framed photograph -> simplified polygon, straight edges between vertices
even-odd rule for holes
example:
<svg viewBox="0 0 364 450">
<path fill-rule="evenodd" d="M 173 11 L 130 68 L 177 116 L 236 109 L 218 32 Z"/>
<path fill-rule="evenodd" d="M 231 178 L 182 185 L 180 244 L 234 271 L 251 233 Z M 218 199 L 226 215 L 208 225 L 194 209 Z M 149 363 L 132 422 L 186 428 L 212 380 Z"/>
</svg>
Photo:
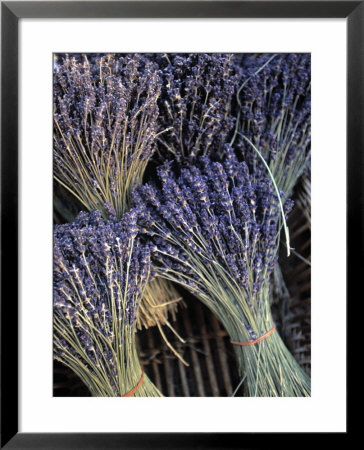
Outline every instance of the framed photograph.
<svg viewBox="0 0 364 450">
<path fill-rule="evenodd" d="M 362 213 L 363 33 L 364 7 L 362 2 L 338 1 L 138 1 L 1 2 L 1 448 L 238 448 L 262 446 L 265 439 L 309 439 L 310 433 L 335 433 L 339 439 L 348 437 L 347 400 L 347 301 L 358 280 L 361 266 L 352 249 L 361 249 Z"/>
</svg>

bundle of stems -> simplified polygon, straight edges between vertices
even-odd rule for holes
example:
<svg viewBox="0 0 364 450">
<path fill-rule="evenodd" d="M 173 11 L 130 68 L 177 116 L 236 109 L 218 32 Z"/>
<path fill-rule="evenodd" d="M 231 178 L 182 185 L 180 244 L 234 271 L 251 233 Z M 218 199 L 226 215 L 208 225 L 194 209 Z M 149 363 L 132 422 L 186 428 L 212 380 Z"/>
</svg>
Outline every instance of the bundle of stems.
<svg viewBox="0 0 364 450">
<path fill-rule="evenodd" d="M 305 169 L 310 163 L 311 123 L 311 71 L 310 54 L 289 54 L 262 55 L 252 54 L 245 58 L 242 64 L 242 79 L 241 84 L 236 94 L 237 116 L 234 133 L 230 143 L 240 152 L 254 175 L 267 172 L 254 148 L 257 148 L 269 167 L 277 185 L 287 196 L 291 196 L 295 185 Z"/>
<path fill-rule="evenodd" d="M 136 213 L 126 213 L 121 223 L 111 218 L 106 222 L 98 210 L 89 214 L 81 212 L 74 223 L 56 226 L 54 232 L 54 357 L 75 372 L 89 389 L 93 396 L 120 397 L 162 396 L 160 392 L 144 373 L 138 359 L 135 342 L 136 318 L 141 296 L 150 275 L 150 253 L 148 248 L 140 245 L 136 223 Z"/>
<path fill-rule="evenodd" d="M 233 136 L 231 142 L 248 164 L 252 174 L 259 176 L 269 171 L 278 188 L 284 192 L 286 197 L 291 196 L 295 187 L 305 172 L 310 171 L 311 143 L 311 62 L 309 54 L 247 54 L 240 58 L 236 57 L 236 63 L 241 68 L 242 80 L 236 95 L 237 119 Z M 275 287 L 271 292 L 271 302 L 280 303 L 280 299 L 274 297 L 273 291 L 287 292 L 284 280 L 282 276 L 274 278 Z M 287 257 L 292 251 L 297 257 L 302 258 L 290 245 L 288 230 L 285 226 Z M 277 274 L 281 272 L 278 263 L 275 270 Z M 309 215 L 309 207 L 304 213 Z"/>
<path fill-rule="evenodd" d="M 158 171 L 162 189 L 149 185 L 139 186 L 134 195 L 138 210 L 139 222 L 147 239 L 152 242 L 152 261 L 159 276 L 183 285 L 203 302 L 215 313 L 226 329 L 234 345 L 241 375 L 246 378 L 249 396 L 310 396 L 310 381 L 285 346 L 274 326 L 269 303 L 270 279 L 277 258 L 280 230 L 282 223 L 281 207 L 282 203 L 269 177 L 253 178 L 244 162 L 239 163 L 232 149 L 226 149 L 226 156 L 223 162 L 213 162 L 209 157 L 202 157 L 196 164 L 175 173 L 172 163 L 164 164 Z M 285 215 L 292 203 L 287 198 L 285 204 Z"/>
<path fill-rule="evenodd" d="M 76 198 L 89 211 L 96 209 L 101 211 L 104 217 L 109 216 L 106 205 L 111 204 L 119 219 L 130 207 L 130 194 L 132 189 L 142 182 L 147 165 L 155 150 L 156 139 L 161 133 L 158 122 L 158 107 L 157 103 L 161 90 L 161 79 L 157 65 L 142 55 L 75 55 L 71 56 L 56 57 L 54 68 L 54 178 Z M 168 313 L 175 317 L 179 295 L 175 288 L 165 281 L 151 281 L 145 291 L 143 305 L 140 309 L 138 320 L 138 327 L 147 327 L 162 323 L 167 323 Z"/>
<path fill-rule="evenodd" d="M 262 313 L 252 316 L 251 325 L 254 330 L 261 330 L 261 336 L 268 336 L 260 341 L 258 337 L 249 341 L 245 333 L 241 333 L 241 321 L 237 320 L 237 316 L 228 315 L 223 323 L 228 331 L 232 342 L 243 343 L 247 345 L 234 344 L 234 348 L 240 367 L 240 373 L 247 381 L 249 395 L 255 397 L 295 397 L 310 396 L 310 380 L 308 376 L 299 365 L 282 340 L 275 328 L 270 308 L 270 288 L 267 284 L 261 293 Z M 257 341 L 254 345 L 249 343 Z"/>
</svg>

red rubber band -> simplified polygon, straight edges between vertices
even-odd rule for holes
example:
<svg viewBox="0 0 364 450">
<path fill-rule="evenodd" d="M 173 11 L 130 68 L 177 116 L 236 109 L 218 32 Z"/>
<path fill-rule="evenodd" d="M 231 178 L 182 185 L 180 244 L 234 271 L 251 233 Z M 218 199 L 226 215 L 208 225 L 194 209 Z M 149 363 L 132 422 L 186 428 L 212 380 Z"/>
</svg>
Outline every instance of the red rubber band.
<svg viewBox="0 0 364 450">
<path fill-rule="evenodd" d="M 267 332 L 255 340 L 251 341 L 241 342 L 234 341 L 230 341 L 233 345 L 246 346 L 254 345 L 255 344 L 263 340 L 268 337 L 275 331 L 276 327 L 276 325 L 272 325 L 274 326 Z"/>
<path fill-rule="evenodd" d="M 144 375 L 145 373 L 143 368 L 141 377 L 137 385 L 131 390 L 127 393 L 121 396 L 124 397 L 130 397 L 132 395 L 139 389 L 143 382 L 144 378 Z"/>
</svg>

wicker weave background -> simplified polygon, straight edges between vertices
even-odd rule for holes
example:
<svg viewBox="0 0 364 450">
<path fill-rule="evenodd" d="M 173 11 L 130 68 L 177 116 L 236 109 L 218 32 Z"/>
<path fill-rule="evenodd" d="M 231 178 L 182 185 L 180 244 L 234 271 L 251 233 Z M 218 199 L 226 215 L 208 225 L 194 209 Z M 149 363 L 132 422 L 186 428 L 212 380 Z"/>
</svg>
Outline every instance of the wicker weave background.
<svg viewBox="0 0 364 450">
<path fill-rule="evenodd" d="M 182 291 L 185 307 L 180 307 L 176 320 L 172 325 L 185 341 L 184 344 L 165 326 L 163 331 L 172 345 L 189 364 L 188 368 L 171 352 L 156 327 L 138 332 L 137 337 L 137 347 L 141 362 L 148 375 L 165 396 L 231 396 L 240 383 L 235 362 L 233 349 L 226 332 L 212 313 L 202 304 L 186 292 Z M 280 261 L 280 268 L 275 277 L 274 299 L 272 307 L 278 330 L 289 348 L 301 366 L 309 373 L 311 369 L 311 267 L 300 258 L 311 259 L 310 180 L 305 176 L 297 187 L 294 198 L 296 204 L 288 222 L 291 239 L 291 245 L 300 256 L 293 254 L 287 258 L 283 249 Z M 58 363 L 54 363 L 54 396 L 89 396 L 88 390 L 70 370 Z M 243 396 L 243 389 L 241 386 L 234 395 Z"/>
</svg>

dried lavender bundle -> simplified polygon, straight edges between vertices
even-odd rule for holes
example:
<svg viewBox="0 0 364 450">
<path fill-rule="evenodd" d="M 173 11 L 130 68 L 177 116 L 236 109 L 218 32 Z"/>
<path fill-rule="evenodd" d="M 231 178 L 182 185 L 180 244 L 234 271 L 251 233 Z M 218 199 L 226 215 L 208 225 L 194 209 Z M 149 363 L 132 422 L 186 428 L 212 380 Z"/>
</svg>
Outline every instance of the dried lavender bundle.
<svg viewBox="0 0 364 450">
<path fill-rule="evenodd" d="M 225 327 L 233 342 L 252 342 L 272 329 L 273 325 L 269 301 L 270 277 L 276 262 L 281 222 L 281 213 L 278 199 L 270 178 L 265 176 L 258 179 L 250 174 L 245 162 L 238 162 L 232 150 L 228 145 L 225 149 L 226 157 L 223 163 L 211 161 L 209 157 L 202 157 L 196 165 L 181 169 L 178 175 L 173 172 L 171 162 L 159 168 L 159 177 L 162 185 L 161 189 L 148 185 L 140 186 L 134 193 L 139 212 L 139 222 L 145 234 L 152 242 L 152 260 L 159 275 L 186 287 L 209 307 L 217 316 Z M 249 396 L 310 396 L 310 381 L 283 343 L 277 330 L 263 340 L 253 345 L 235 346 L 241 374 L 246 377 Z M 285 207 L 287 212 L 292 203 L 286 198 Z"/>
<path fill-rule="evenodd" d="M 76 55 L 70 56 L 58 57 L 55 63 L 54 78 L 54 178 L 69 191 L 89 210 L 98 209 L 107 217 L 104 205 L 108 203 L 112 204 L 119 218 L 130 208 L 130 191 L 141 182 L 147 165 L 156 148 L 156 138 L 159 132 L 157 101 L 160 95 L 162 82 L 158 65 L 145 56 L 139 54 L 129 55 Z M 140 309 L 138 324 L 145 327 L 167 322 L 169 311 L 174 317 L 177 307 L 175 300 L 179 297 L 173 286 L 152 281 L 145 291 L 144 306 Z"/>
<path fill-rule="evenodd" d="M 135 337 L 137 314 L 140 300 L 150 275 L 150 252 L 148 248 L 140 245 L 135 212 L 126 213 L 121 223 L 113 216 L 107 221 L 103 219 L 99 211 L 79 214 L 75 223 L 55 226 L 54 233 L 54 358 L 74 371 L 86 385 L 93 396 L 119 397 L 124 396 L 162 396 L 158 390 L 141 369 L 136 350 Z"/>
<path fill-rule="evenodd" d="M 270 170 L 277 186 L 285 192 L 286 196 L 291 196 L 296 185 L 301 176 L 310 169 L 311 145 L 311 63 L 310 54 L 291 54 L 246 54 L 234 59 L 242 71 L 242 80 L 241 85 L 237 92 L 237 119 L 235 131 L 232 141 L 238 149 L 238 153 L 247 161 L 252 173 L 258 176 Z M 274 280 L 277 291 L 285 291 L 284 279 L 280 276 Z M 286 228 L 286 247 L 289 254 L 289 236 Z M 274 298 L 271 292 L 271 302 L 280 302 L 279 298 Z M 280 269 L 277 264 L 275 272 L 280 273 Z M 307 216 L 310 211 L 304 211 Z M 296 257 L 302 257 L 296 253 Z"/>
<path fill-rule="evenodd" d="M 156 55 L 155 59 L 161 70 L 161 76 L 163 81 L 161 95 L 158 101 L 160 112 L 159 119 L 162 129 L 168 130 L 157 139 L 161 143 L 160 150 L 161 160 L 174 158 L 181 164 L 193 162 L 196 157 L 202 155 L 220 153 L 223 147 L 235 125 L 235 118 L 232 112 L 231 102 L 234 98 L 239 78 L 234 64 L 232 54 L 174 54 Z"/>
<path fill-rule="evenodd" d="M 245 55 L 244 59 L 235 59 L 242 71 L 242 80 L 241 85 L 237 92 L 237 102 L 238 108 L 235 132 L 231 144 L 240 151 L 252 172 L 259 177 L 261 172 L 265 174 L 266 170 L 255 148 L 259 151 L 268 165 L 279 188 L 283 190 L 287 196 L 291 195 L 295 184 L 305 168 L 310 162 L 311 126 L 311 64 L 310 54 L 290 54 Z"/>
<path fill-rule="evenodd" d="M 111 203 L 119 217 L 130 208 L 129 196 L 131 189 L 141 181 L 147 164 L 155 149 L 155 138 L 158 128 L 158 109 L 157 102 L 161 88 L 161 82 L 157 66 L 141 55 L 131 55 L 121 56 L 109 55 L 88 59 L 87 55 L 71 57 L 67 56 L 55 63 L 54 82 L 54 177 L 73 194 L 89 210 L 97 209 L 105 213 L 104 207 L 105 203 Z"/>
</svg>

